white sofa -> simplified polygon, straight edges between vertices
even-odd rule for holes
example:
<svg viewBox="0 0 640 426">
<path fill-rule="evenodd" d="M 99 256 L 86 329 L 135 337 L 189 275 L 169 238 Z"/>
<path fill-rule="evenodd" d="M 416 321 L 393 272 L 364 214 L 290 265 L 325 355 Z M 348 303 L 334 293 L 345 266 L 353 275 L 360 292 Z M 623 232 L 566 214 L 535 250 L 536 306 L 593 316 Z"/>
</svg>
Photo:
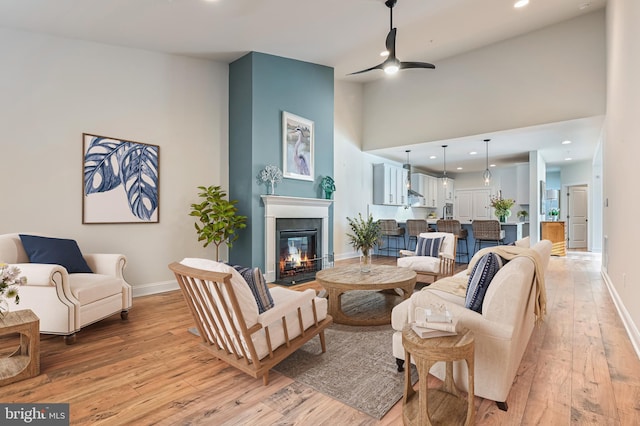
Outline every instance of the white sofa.
<svg viewBox="0 0 640 426">
<path fill-rule="evenodd" d="M 404 349 L 402 343 L 402 330 L 405 325 L 414 321 L 415 307 L 445 306 L 458 319 L 459 324 L 473 330 L 475 338 L 475 395 L 496 401 L 501 409 L 507 410 L 506 400 L 533 330 L 535 322 L 535 305 L 536 293 L 533 282 L 535 268 L 533 261 L 526 257 L 516 257 L 505 264 L 494 277 L 489 285 L 482 304 L 482 314 L 466 308 L 464 296 L 429 287 L 438 287 L 436 283 L 413 294 L 411 298 L 396 306 L 392 312 L 392 326 L 395 331 L 393 338 L 393 354 L 398 362 L 398 367 L 401 372 L 404 361 Z M 552 245 L 550 241 L 544 240 L 530 247 L 539 254 L 542 273 L 546 272 Z M 459 388 L 467 390 L 467 372 L 466 363 L 458 361 L 454 363 L 454 379 Z M 438 363 L 429 371 L 436 377 L 444 379 L 444 363 Z M 469 271 L 465 270 L 448 279 L 467 278 Z"/>
<path fill-rule="evenodd" d="M 27 283 L 19 288 L 20 303 L 16 305 L 12 300 L 10 310 L 30 309 L 40 318 L 40 333 L 64 335 L 66 343 L 74 343 L 76 334 L 81 328 L 119 312 L 122 319 L 127 319 L 128 311 L 132 305 L 132 295 L 131 286 L 124 280 L 123 273 L 127 258 L 120 254 L 83 254 L 85 261 L 94 273 L 70 273 L 60 265 L 50 264 L 30 263 L 19 234 L 0 234 L 0 262 L 17 266 L 21 271 L 21 276 L 27 277 Z"/>
</svg>

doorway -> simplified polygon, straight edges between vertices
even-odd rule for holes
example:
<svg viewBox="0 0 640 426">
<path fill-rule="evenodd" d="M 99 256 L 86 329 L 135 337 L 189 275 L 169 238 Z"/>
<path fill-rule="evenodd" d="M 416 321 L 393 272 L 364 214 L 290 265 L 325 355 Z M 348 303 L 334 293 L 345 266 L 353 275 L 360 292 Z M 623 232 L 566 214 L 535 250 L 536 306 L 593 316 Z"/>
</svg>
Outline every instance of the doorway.
<svg viewBox="0 0 640 426">
<path fill-rule="evenodd" d="M 568 187 L 567 199 L 568 203 L 568 213 L 567 217 L 568 227 L 568 249 L 586 249 L 588 245 L 588 185 L 576 185 Z"/>
</svg>

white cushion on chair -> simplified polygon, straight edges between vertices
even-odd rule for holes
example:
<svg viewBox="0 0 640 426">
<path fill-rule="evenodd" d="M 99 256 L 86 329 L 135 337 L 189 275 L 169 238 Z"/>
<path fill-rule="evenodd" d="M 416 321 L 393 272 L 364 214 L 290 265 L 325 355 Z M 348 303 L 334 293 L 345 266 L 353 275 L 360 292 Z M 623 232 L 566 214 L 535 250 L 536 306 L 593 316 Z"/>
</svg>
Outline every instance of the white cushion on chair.
<svg viewBox="0 0 640 426">
<path fill-rule="evenodd" d="M 410 268 L 412 270 L 418 272 L 428 272 L 435 273 L 439 272 L 440 264 L 440 259 L 436 257 L 422 256 L 408 256 L 406 257 L 401 257 L 397 259 L 397 266 L 400 267 Z"/>
<path fill-rule="evenodd" d="M 214 261 L 209 259 L 195 258 L 185 258 L 180 263 L 186 266 L 208 271 L 224 273 L 228 273 L 232 275 L 231 279 L 231 283 L 234 289 L 246 326 L 249 328 L 258 322 L 258 318 L 259 312 L 257 304 L 253 295 L 248 285 L 244 279 L 236 269 L 224 263 Z"/>
<path fill-rule="evenodd" d="M 122 280 L 113 276 L 89 273 L 77 273 L 69 275 L 69 284 L 71 291 L 74 296 L 83 306 L 102 299 L 118 294 L 122 293 L 123 284 Z"/>
</svg>

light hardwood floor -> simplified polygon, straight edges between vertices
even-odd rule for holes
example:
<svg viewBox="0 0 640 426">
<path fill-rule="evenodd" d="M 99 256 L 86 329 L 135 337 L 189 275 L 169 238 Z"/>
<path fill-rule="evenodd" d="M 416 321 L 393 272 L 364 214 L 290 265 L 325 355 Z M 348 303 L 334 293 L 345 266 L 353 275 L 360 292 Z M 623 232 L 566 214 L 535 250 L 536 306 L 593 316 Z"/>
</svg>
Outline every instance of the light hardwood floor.
<svg viewBox="0 0 640 426">
<path fill-rule="evenodd" d="M 122 322 L 117 315 L 81 330 L 75 345 L 66 346 L 60 337 L 42 335 L 41 354 L 41 372 L 39 376 L 0 388 L 0 402 L 69 402 L 72 424 L 139 425 L 255 425 L 402 425 L 400 402 L 380 422 L 275 372 L 268 386 L 220 362 L 199 347 L 197 338 L 186 331 L 193 323 L 178 291 L 156 295 L 136 298 L 127 322 Z M 639 425 L 640 419 L 640 364 L 599 273 L 599 261 L 586 253 L 570 254 L 565 258 L 552 257 L 547 277 L 548 315 L 543 325 L 535 330 L 508 398 L 509 412 L 500 411 L 492 401 L 476 398 L 476 425 L 516 425 L 525 424 L 548 425 Z M 394 258 L 377 258 L 376 262 L 394 264 Z M 319 288 L 314 281 L 299 287 Z"/>
</svg>

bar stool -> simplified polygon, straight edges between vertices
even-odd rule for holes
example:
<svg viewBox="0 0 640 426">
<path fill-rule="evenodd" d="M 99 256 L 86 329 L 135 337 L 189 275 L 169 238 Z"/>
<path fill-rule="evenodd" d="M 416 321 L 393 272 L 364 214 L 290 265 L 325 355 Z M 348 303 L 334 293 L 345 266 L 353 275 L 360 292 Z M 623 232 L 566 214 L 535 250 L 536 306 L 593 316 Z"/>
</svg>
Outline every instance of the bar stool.
<svg viewBox="0 0 640 426">
<path fill-rule="evenodd" d="M 499 220 L 474 220 L 472 223 L 472 230 L 475 241 L 474 249 L 474 253 L 480 249 L 483 242 L 493 242 L 497 245 L 502 244 L 505 236 L 505 232 L 501 228 Z"/>
<path fill-rule="evenodd" d="M 395 239 L 397 243 L 395 246 L 396 250 L 400 248 L 399 246 L 398 239 L 401 239 L 402 243 L 402 248 L 406 250 L 405 233 L 405 229 L 398 226 L 396 219 L 380 219 L 379 222 L 381 231 L 381 235 L 386 238 L 386 251 L 388 256 L 391 250 L 390 243 L 390 239 Z M 398 257 L 397 251 L 395 257 Z"/>
<path fill-rule="evenodd" d="M 465 255 L 467 260 L 466 263 L 470 262 L 469 261 L 468 236 L 468 231 L 462 228 L 460 222 L 457 220 L 448 220 L 441 219 L 437 221 L 437 226 L 438 232 L 444 232 L 451 233 L 457 236 L 458 246 L 457 256 L 460 256 L 461 261 L 462 256 Z M 461 248 L 460 242 L 465 242 L 465 249 L 463 252 Z"/>
<path fill-rule="evenodd" d="M 411 249 L 411 241 L 413 240 L 417 243 L 417 238 L 421 233 L 430 231 L 427 221 L 424 219 L 408 219 L 406 222 L 409 245 L 409 249 Z M 415 251 L 415 245 L 414 248 Z"/>
</svg>

